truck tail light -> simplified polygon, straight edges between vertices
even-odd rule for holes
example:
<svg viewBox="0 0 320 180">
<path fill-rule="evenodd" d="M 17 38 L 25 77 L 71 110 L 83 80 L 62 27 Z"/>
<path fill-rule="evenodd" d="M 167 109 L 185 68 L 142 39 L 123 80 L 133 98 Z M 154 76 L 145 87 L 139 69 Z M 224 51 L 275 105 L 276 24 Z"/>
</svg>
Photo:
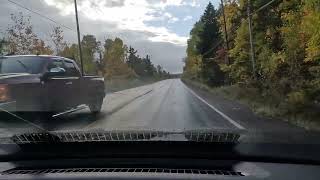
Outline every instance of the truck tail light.
<svg viewBox="0 0 320 180">
<path fill-rule="evenodd" d="M 9 100 L 10 99 L 9 94 L 9 88 L 7 84 L 0 84 L 0 102 L 4 102 Z"/>
</svg>

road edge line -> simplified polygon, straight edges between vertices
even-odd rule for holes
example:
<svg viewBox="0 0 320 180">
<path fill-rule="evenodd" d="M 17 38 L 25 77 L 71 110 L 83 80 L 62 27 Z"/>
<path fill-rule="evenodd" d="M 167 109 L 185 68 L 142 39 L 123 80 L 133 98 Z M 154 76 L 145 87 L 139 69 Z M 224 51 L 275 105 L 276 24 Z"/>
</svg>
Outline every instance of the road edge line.
<svg viewBox="0 0 320 180">
<path fill-rule="evenodd" d="M 238 123 L 222 112 L 212 105 L 202 98 L 186 85 L 182 82 L 189 92 L 199 99 L 200 100 L 211 108 L 224 118 L 239 129 L 246 129 L 243 126 Z"/>
</svg>

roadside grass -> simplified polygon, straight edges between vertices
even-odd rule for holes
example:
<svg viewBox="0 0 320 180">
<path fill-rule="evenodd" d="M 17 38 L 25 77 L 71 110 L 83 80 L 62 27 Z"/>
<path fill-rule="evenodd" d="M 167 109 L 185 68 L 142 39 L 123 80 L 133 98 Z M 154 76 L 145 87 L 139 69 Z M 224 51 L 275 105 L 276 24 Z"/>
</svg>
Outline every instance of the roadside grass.
<svg viewBox="0 0 320 180">
<path fill-rule="evenodd" d="M 302 106 L 297 112 L 296 107 L 292 111 L 292 106 L 286 99 L 286 97 L 282 97 L 278 94 L 274 93 L 274 94 L 263 95 L 255 88 L 243 87 L 240 85 L 235 85 L 225 86 L 213 88 L 206 85 L 198 81 L 183 78 L 184 82 L 190 85 L 201 89 L 209 92 L 213 94 L 221 96 L 229 100 L 237 101 L 241 103 L 250 107 L 255 114 L 266 117 L 271 118 L 280 119 L 287 122 L 306 129 L 307 130 L 311 130 L 320 131 L 320 112 L 318 108 L 314 107 L 306 106 Z"/>
</svg>

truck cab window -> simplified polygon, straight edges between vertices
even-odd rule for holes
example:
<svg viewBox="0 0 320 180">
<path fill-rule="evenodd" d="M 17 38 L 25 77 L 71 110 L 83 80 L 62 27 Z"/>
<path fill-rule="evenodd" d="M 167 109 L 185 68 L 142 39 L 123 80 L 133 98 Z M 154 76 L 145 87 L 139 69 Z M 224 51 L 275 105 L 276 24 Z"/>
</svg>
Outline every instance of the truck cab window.
<svg viewBox="0 0 320 180">
<path fill-rule="evenodd" d="M 47 69 L 48 71 L 53 68 L 63 68 L 63 61 L 61 60 L 54 60 L 52 61 L 48 64 Z"/>
<path fill-rule="evenodd" d="M 14 57 L 10 57 L 0 58 L 0 74 L 9 73 L 25 73 L 36 74 L 40 73 L 43 68 L 44 64 L 44 61 L 39 57 L 18 57 L 12 56 Z"/>
<path fill-rule="evenodd" d="M 72 76 L 79 77 L 80 75 L 79 71 L 78 70 L 75 66 L 73 62 L 69 61 L 65 61 L 65 64 L 66 76 Z"/>
</svg>

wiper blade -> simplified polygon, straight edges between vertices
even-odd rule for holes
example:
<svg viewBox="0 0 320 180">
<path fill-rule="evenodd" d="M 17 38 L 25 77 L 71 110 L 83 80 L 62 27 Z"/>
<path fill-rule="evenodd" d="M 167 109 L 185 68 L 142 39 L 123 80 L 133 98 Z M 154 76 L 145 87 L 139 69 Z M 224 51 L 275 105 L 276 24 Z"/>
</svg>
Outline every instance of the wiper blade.
<svg viewBox="0 0 320 180">
<path fill-rule="evenodd" d="M 75 142 L 79 143 L 88 142 L 101 142 L 124 141 L 182 141 L 212 143 L 220 142 L 227 143 L 237 143 L 241 135 L 237 133 L 230 133 L 214 131 L 187 131 L 177 132 L 149 131 L 75 131 L 73 132 L 61 132 L 39 133 L 28 133 L 17 135 L 15 135 L 10 139 L 17 144 L 27 144 L 50 143 L 68 143 Z"/>
<path fill-rule="evenodd" d="M 0 107 L 0 112 L 4 112 L 26 123 L 27 123 L 37 129 L 41 131 L 40 132 L 50 133 L 50 132 L 38 125 L 34 123 L 29 121 L 29 120 L 22 118 L 24 117 L 19 116 L 16 114 L 5 109 Z"/>
</svg>

